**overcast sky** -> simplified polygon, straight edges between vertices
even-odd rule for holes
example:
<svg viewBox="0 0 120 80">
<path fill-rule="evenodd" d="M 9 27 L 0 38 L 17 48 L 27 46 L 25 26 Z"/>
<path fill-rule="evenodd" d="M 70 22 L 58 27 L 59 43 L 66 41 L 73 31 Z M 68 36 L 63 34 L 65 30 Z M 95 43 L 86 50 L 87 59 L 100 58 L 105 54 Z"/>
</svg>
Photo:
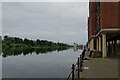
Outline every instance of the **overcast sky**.
<svg viewBox="0 0 120 80">
<path fill-rule="evenodd" d="M 6 2 L 2 3 L 2 26 L 3 30 L 2 34 L 4 35 L 15 36 L 23 38 L 36 39 L 42 39 L 49 40 L 57 42 L 57 41 L 72 44 L 75 42 L 79 44 L 85 44 L 87 41 L 87 26 L 88 8 L 88 3 L 86 2 Z"/>
</svg>

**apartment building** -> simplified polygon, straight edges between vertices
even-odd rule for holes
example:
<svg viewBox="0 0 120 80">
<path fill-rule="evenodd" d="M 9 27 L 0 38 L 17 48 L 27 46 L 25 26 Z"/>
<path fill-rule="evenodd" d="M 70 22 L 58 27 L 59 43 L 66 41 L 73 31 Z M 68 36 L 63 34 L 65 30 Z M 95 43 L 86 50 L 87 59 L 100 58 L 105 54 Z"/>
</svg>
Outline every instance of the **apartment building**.
<svg viewBox="0 0 120 80">
<path fill-rule="evenodd" d="M 120 52 L 120 1 L 118 2 L 89 2 L 89 9 L 88 26 L 88 47 L 90 50 L 91 51 L 101 51 L 102 55 L 102 57 L 106 57 L 112 55 L 118 55 Z"/>
</svg>

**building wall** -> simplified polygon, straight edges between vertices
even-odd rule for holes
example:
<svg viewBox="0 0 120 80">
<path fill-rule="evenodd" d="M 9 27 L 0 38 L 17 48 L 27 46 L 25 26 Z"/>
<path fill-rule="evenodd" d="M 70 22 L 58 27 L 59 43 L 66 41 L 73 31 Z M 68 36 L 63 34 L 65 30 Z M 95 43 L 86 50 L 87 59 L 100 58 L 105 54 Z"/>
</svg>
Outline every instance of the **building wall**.
<svg viewBox="0 0 120 80">
<path fill-rule="evenodd" d="M 119 2 L 118 13 L 118 25 L 120 28 L 120 0 Z"/>
<path fill-rule="evenodd" d="M 119 54 L 119 51 L 116 50 L 116 41 L 120 41 L 120 37 L 119 39 L 120 33 L 117 31 L 120 31 L 120 2 L 90 2 L 89 5 L 89 9 L 90 13 L 89 11 L 88 26 L 88 39 L 89 39 L 88 43 L 90 51 L 98 50 L 102 52 L 104 58 L 105 56 L 106 58 L 107 54 L 110 54 L 111 50 L 112 50 L 112 52 L 116 54 L 118 52 Z M 107 43 L 111 42 L 111 41 L 115 44 L 112 44 L 108 47 L 112 46 L 111 48 L 113 49 L 108 48 Z M 112 30 L 107 30 L 101 31 L 103 29 L 110 29 Z M 93 35 L 95 35 L 94 37 L 90 37 Z M 107 50 L 110 51 L 110 52 L 107 53 Z"/>
<path fill-rule="evenodd" d="M 116 28 L 120 28 L 120 19 L 119 21 L 120 17 L 120 2 L 100 2 L 100 14 L 98 18 L 97 13 L 98 15 L 96 8 L 97 10 L 98 4 L 97 6 L 97 2 L 89 2 L 89 12 L 88 27 L 88 38 L 90 41 L 90 36 L 93 35 L 97 34 L 100 30 L 101 29 L 109 29 Z"/>
<path fill-rule="evenodd" d="M 100 2 L 100 26 L 102 29 L 106 29 L 107 27 L 107 29 L 112 28 L 118 28 L 118 11 L 119 3 L 115 2 Z M 119 27 L 120 27 L 120 26 L 119 25 Z"/>
<path fill-rule="evenodd" d="M 90 21 L 91 33 L 93 35 L 95 35 L 95 31 L 96 23 L 96 16 L 95 12 L 91 12 L 90 16 L 90 20 L 88 21 Z"/>
<path fill-rule="evenodd" d="M 88 42 L 90 39 L 90 29 L 89 20 L 89 16 L 88 18 Z"/>
<path fill-rule="evenodd" d="M 94 2 L 90 2 L 89 5 L 89 12 L 88 25 L 88 40 L 90 40 L 91 35 L 95 35 L 95 31 L 96 21 L 96 12 L 95 14 L 96 7 L 96 3 Z"/>
</svg>

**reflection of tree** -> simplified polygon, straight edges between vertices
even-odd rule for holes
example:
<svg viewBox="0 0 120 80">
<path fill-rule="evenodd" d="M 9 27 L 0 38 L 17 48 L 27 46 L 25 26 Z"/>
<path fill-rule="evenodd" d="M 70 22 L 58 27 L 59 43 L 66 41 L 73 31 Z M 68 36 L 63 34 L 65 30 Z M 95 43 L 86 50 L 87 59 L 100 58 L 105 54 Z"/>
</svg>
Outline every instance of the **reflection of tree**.
<svg viewBox="0 0 120 80">
<path fill-rule="evenodd" d="M 0 56 L 2 52 L 2 37 L 0 35 Z"/>
<path fill-rule="evenodd" d="M 69 49 L 66 47 L 61 47 L 57 49 L 58 52 L 64 50 Z"/>
<path fill-rule="evenodd" d="M 3 56 L 2 54 L 3 57 L 12 56 L 17 56 L 22 54 L 25 55 L 32 54 L 34 51 L 37 55 L 42 54 L 43 54 L 54 51 L 59 51 L 57 52 L 64 50 L 69 49 L 64 47 L 62 48 L 58 47 L 60 48 L 35 48 L 21 49 L 16 50 L 18 49 L 11 49 L 3 50 Z"/>
<path fill-rule="evenodd" d="M 14 56 L 19 55 L 23 53 L 23 55 L 32 54 L 34 52 L 36 52 L 36 54 L 41 54 L 39 53 L 43 54 L 41 53 L 47 53 L 51 51 L 59 51 L 67 49 L 68 47 L 72 47 L 70 45 L 63 43 L 56 42 L 58 43 L 56 43 L 51 41 L 43 40 L 38 40 L 40 39 L 35 40 L 31 40 L 26 38 L 24 39 L 17 37 L 11 37 L 6 35 L 2 40 L 0 36 L 0 43 L 1 41 L 0 45 L 2 44 L 2 46 L 1 46 L 0 47 L 2 47 L 3 56 L 3 57 L 12 56 L 10 55 Z"/>
<path fill-rule="evenodd" d="M 26 55 L 30 53 L 28 52 L 32 52 L 27 49 L 26 49 L 24 50 L 23 51 L 23 55 Z"/>
<path fill-rule="evenodd" d="M 10 56 L 14 56 L 21 55 L 22 54 L 22 50 L 17 50 L 8 49 L 1 51 L 3 52 L 2 56 L 5 57 Z"/>
<path fill-rule="evenodd" d="M 18 55 L 22 53 L 22 51 L 20 50 L 16 50 L 12 51 L 15 53 L 12 54 L 17 55 Z"/>
</svg>

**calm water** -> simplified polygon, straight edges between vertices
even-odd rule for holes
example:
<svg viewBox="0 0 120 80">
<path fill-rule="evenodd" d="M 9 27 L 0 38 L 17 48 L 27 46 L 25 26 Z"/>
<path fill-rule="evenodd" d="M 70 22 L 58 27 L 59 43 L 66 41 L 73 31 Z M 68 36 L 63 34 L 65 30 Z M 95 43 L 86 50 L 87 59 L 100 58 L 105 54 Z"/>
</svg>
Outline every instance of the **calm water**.
<svg viewBox="0 0 120 80">
<path fill-rule="evenodd" d="M 0 52 L 0 80 L 2 77 L 2 57 Z"/>
<path fill-rule="evenodd" d="M 66 78 L 68 75 L 71 69 L 71 65 L 76 62 L 78 56 L 80 55 L 81 51 L 82 50 L 74 51 L 73 49 L 70 49 L 61 51 L 57 52 L 59 51 L 54 51 L 43 54 L 44 53 L 40 54 L 36 54 L 35 52 L 32 52 L 32 54 L 23 55 L 23 54 L 15 56 L 12 55 L 12 56 L 3 57 L 2 60 L 2 77 L 5 78 Z"/>
</svg>

